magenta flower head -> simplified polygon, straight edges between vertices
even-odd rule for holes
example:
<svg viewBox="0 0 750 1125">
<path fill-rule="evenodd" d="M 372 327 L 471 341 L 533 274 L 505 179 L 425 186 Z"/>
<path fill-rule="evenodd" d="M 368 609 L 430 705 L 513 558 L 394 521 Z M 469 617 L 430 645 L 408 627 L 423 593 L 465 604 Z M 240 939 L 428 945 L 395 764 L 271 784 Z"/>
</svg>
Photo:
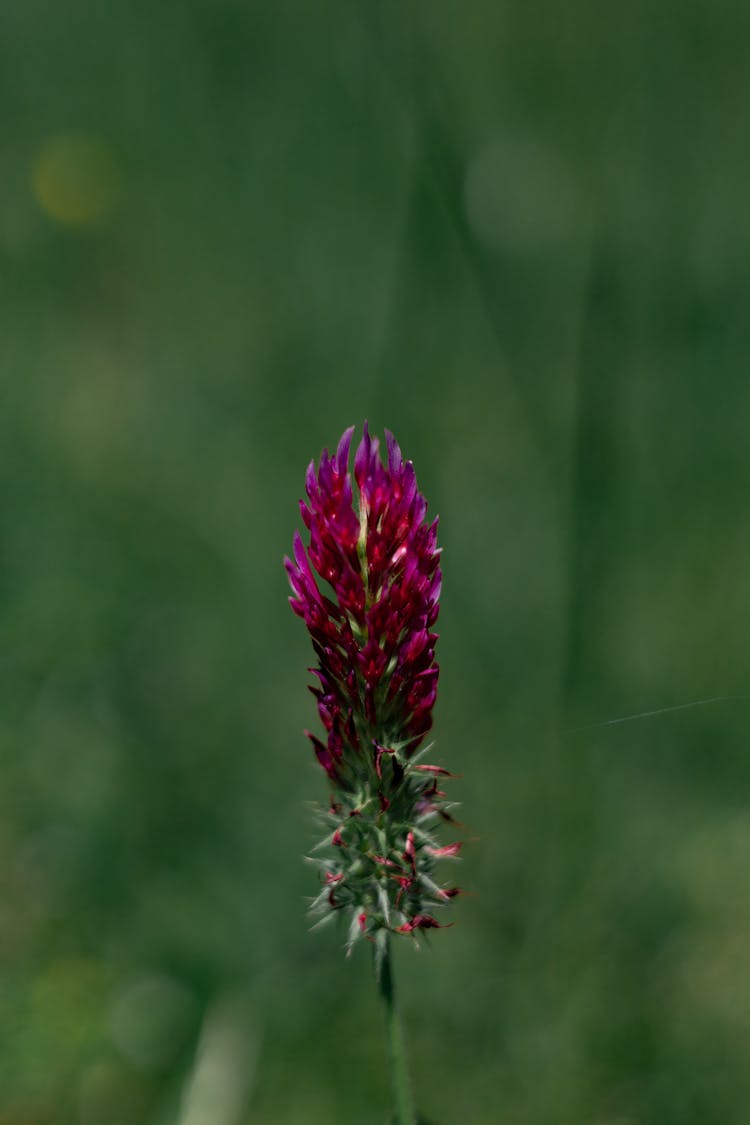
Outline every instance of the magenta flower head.
<svg viewBox="0 0 750 1125">
<path fill-rule="evenodd" d="M 459 891 L 436 881 L 436 863 L 459 853 L 460 843 L 441 847 L 432 832 L 441 821 L 454 822 L 440 785 L 450 772 L 421 760 L 430 747 L 421 747 L 431 726 L 438 679 L 435 646 L 441 575 L 436 520 L 427 523 L 427 504 L 418 490 L 412 462 L 404 461 L 394 437 L 386 430 L 387 464 L 381 462 L 378 439 L 371 437 L 366 426 L 354 459 L 354 486 L 348 466 L 353 427 L 344 432 L 334 456 L 323 450 L 317 470 L 312 462 L 306 473 L 307 502 L 300 501 L 302 520 L 310 536 L 307 550 L 299 533 L 294 536 L 294 559 L 284 560 L 293 592 L 289 603 L 308 628 L 317 658 L 313 691 L 323 728 L 320 735 L 308 732 L 316 756 L 332 787 L 330 806 L 321 814 L 327 833 L 316 849 L 323 887 L 312 908 L 324 920 L 344 912 L 349 916 L 349 948 L 363 935 L 381 945 L 389 933 L 413 935 L 439 925 L 431 912 L 447 904 Z"/>
</svg>

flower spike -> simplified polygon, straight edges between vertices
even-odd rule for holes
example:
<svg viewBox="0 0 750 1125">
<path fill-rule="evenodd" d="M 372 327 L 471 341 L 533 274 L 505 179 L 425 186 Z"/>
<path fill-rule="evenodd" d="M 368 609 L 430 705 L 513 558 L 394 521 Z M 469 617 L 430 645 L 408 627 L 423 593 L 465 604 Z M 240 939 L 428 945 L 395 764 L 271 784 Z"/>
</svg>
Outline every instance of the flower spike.
<svg viewBox="0 0 750 1125">
<path fill-rule="evenodd" d="M 417 751 L 431 728 L 439 674 L 435 652 L 441 578 L 436 519 L 427 523 L 427 503 L 418 490 L 412 462 L 405 461 L 392 433 L 385 431 L 386 463 L 381 460 L 379 443 L 365 424 L 353 461 L 353 482 L 349 464 L 354 427 L 345 430 L 332 457 L 325 449 L 318 463 L 308 466 L 300 509 L 309 542 L 295 532 L 292 558 L 285 558 L 293 611 L 305 621 L 318 660 L 313 691 L 323 728 L 322 737 L 306 732 L 335 793 L 321 817 L 326 836 L 320 847 L 329 853 L 320 863 L 325 892 L 315 900 L 314 909 L 321 914 L 345 910 L 349 918 L 349 946 L 362 937 L 374 940 L 441 926 L 429 912 L 447 904 L 458 891 L 440 887 L 433 877 L 438 859 L 456 856 L 461 844 L 438 845 L 430 826 L 451 819 L 435 780 L 455 776 L 441 766 L 417 764 Z"/>
</svg>

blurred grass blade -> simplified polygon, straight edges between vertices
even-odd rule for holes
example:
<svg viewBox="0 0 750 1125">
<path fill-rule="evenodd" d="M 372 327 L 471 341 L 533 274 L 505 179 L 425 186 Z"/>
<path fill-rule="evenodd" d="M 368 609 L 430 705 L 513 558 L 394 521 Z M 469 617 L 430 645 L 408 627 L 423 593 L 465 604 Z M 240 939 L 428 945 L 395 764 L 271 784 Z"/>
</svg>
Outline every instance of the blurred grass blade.
<svg viewBox="0 0 750 1125">
<path fill-rule="evenodd" d="M 193 1068 L 186 1082 L 179 1125 L 238 1125 L 239 1121 L 248 1122 L 246 1108 L 254 1080 L 259 1046 L 259 1036 L 254 1026 L 246 1003 L 236 996 L 228 996 L 220 999 L 209 1011 L 204 1022 Z"/>
</svg>

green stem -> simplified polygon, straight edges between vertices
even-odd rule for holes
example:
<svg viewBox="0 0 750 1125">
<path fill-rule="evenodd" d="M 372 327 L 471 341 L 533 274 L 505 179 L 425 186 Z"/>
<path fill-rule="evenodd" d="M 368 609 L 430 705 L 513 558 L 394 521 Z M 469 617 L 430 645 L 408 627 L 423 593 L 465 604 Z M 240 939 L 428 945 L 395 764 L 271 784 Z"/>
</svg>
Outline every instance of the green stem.
<svg viewBox="0 0 750 1125">
<path fill-rule="evenodd" d="M 395 1107 L 394 1125 L 417 1125 L 407 1061 L 404 1035 L 399 1013 L 396 1005 L 390 946 L 390 940 L 386 939 L 378 981 L 379 989 L 385 1008 L 387 1047 Z"/>
</svg>

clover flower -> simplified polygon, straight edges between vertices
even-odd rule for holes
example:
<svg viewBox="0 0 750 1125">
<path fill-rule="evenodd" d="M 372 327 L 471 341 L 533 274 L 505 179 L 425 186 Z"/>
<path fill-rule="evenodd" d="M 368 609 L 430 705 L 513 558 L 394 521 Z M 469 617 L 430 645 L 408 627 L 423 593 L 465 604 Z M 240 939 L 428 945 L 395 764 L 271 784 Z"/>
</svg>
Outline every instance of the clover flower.
<svg viewBox="0 0 750 1125">
<path fill-rule="evenodd" d="M 420 761 L 430 747 L 419 749 L 431 727 L 439 673 L 435 652 L 441 576 L 436 519 L 427 523 L 427 502 L 419 492 L 412 462 L 404 461 L 394 437 L 386 430 L 387 464 L 381 462 L 378 439 L 370 436 L 367 425 L 354 458 L 355 493 L 348 463 L 354 427 L 345 430 L 334 456 L 323 450 L 317 469 L 312 461 L 306 473 L 306 501 L 299 501 L 302 519 L 310 539 L 306 550 L 299 532 L 294 535 L 293 559 L 284 559 L 292 590 L 291 607 L 306 623 L 317 658 L 313 691 L 325 735 L 306 732 L 332 787 L 330 805 L 320 813 L 327 832 L 316 849 L 323 888 L 311 907 L 322 922 L 343 912 L 349 914 L 349 949 L 363 935 L 384 948 L 388 933 L 412 935 L 441 926 L 432 914 L 459 893 L 458 888 L 439 885 L 435 870 L 438 860 L 458 855 L 460 842 L 440 846 L 433 833 L 437 823 L 454 823 L 441 781 L 454 775 L 441 767 Z"/>
</svg>

